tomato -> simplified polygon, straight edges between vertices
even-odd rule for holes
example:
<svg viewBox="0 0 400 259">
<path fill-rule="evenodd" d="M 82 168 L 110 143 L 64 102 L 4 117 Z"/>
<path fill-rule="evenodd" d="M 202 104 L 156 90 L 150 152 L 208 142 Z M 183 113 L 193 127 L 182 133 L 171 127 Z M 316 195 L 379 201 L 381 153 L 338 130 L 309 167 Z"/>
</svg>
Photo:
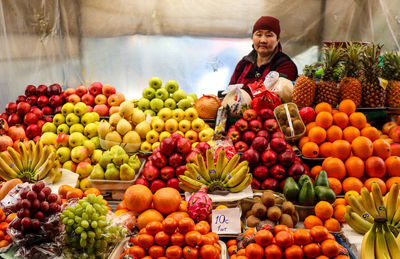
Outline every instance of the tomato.
<svg viewBox="0 0 400 259">
<path fill-rule="evenodd" d="M 294 243 L 298 245 L 304 245 L 309 244 L 312 240 L 311 234 L 305 229 L 297 229 L 294 233 Z"/>
<path fill-rule="evenodd" d="M 137 247 L 136 245 L 131 247 L 126 250 L 127 253 L 135 256 L 139 258 L 141 258 L 145 256 L 146 252 L 142 247 L 138 246 Z"/>
<path fill-rule="evenodd" d="M 245 249 L 241 249 L 237 251 L 236 255 L 239 256 L 245 256 L 246 252 Z"/>
<path fill-rule="evenodd" d="M 171 243 L 174 245 L 180 246 L 184 244 L 185 239 L 184 235 L 178 232 L 177 232 L 171 235 Z"/>
<path fill-rule="evenodd" d="M 158 246 L 159 245 L 163 246 L 168 244 L 170 240 L 170 236 L 163 231 L 158 232 L 154 237 L 155 241 L 155 242 Z"/>
<path fill-rule="evenodd" d="M 285 225 L 278 225 L 274 226 L 274 230 L 275 236 L 278 232 L 283 231 L 288 231 L 289 233 L 290 229 Z"/>
<path fill-rule="evenodd" d="M 232 239 L 227 242 L 227 247 L 229 247 L 233 245 L 237 245 L 237 243 L 236 239 Z"/>
<path fill-rule="evenodd" d="M 193 247 L 187 246 L 183 249 L 183 257 L 186 259 L 197 259 L 199 257 L 199 253 L 198 249 Z"/>
<path fill-rule="evenodd" d="M 273 234 L 268 230 L 261 230 L 257 232 L 256 231 L 255 238 L 255 242 L 260 245 L 264 247 L 265 247 L 272 243 L 273 239 Z"/>
<path fill-rule="evenodd" d="M 315 227 L 311 228 L 310 233 L 313 238 L 313 240 L 317 242 L 321 242 L 327 239 L 328 237 L 329 232 L 328 231 L 325 227 L 321 226 L 313 226 Z"/>
<path fill-rule="evenodd" d="M 146 232 L 151 235 L 154 235 L 159 232 L 163 230 L 163 226 L 161 222 L 155 221 L 151 222 L 146 225 Z"/>
<path fill-rule="evenodd" d="M 154 241 L 154 239 L 152 235 L 146 234 L 140 234 L 138 238 L 138 245 L 144 248 L 147 248 L 153 245 Z"/>
<path fill-rule="evenodd" d="M 285 248 L 290 246 L 293 245 L 294 241 L 293 234 L 285 231 L 279 231 L 275 236 L 275 240 L 277 245 L 282 248 Z"/>
<path fill-rule="evenodd" d="M 279 246 L 278 246 L 274 244 L 268 246 L 264 249 L 265 257 L 265 258 L 274 259 L 280 259 L 282 256 L 282 252 Z"/>
<path fill-rule="evenodd" d="M 199 232 L 203 235 L 207 234 L 210 230 L 210 224 L 209 226 L 208 222 L 204 221 L 200 221 L 200 222 L 196 224 L 194 230 L 198 231 Z"/>
<path fill-rule="evenodd" d="M 229 256 L 233 255 L 233 253 L 237 250 L 237 246 L 236 245 L 232 245 L 228 248 L 228 252 Z"/>
<path fill-rule="evenodd" d="M 320 246 L 318 244 L 314 243 L 310 243 L 310 244 L 304 246 L 303 249 L 304 253 L 307 258 L 314 258 L 320 255 L 321 251 L 320 250 Z"/>
<path fill-rule="evenodd" d="M 303 250 L 300 246 L 296 245 L 293 245 L 287 248 L 286 249 L 284 253 L 286 258 L 295 259 L 302 259 L 303 257 Z"/>
<path fill-rule="evenodd" d="M 215 242 L 214 237 L 210 235 L 202 235 L 201 238 L 201 245 L 207 245 L 205 244 L 213 245 Z"/>
<path fill-rule="evenodd" d="M 164 255 L 164 248 L 162 246 L 154 245 L 149 248 L 148 253 L 152 258 L 158 258 Z"/>
<path fill-rule="evenodd" d="M 167 218 L 162 221 L 163 229 L 166 233 L 171 234 L 173 234 L 175 231 L 178 225 L 178 223 L 175 219 L 171 217 L 172 218 Z"/>
<path fill-rule="evenodd" d="M 217 248 L 212 245 L 205 245 L 200 248 L 200 256 L 203 258 L 212 259 L 216 259 L 220 256 L 219 255 Z"/>
<path fill-rule="evenodd" d="M 194 230 L 195 224 L 193 220 L 194 219 L 188 218 L 184 218 L 180 220 L 178 224 L 179 230 L 180 232 L 184 234 L 190 231 Z"/>
<path fill-rule="evenodd" d="M 138 245 L 138 241 L 139 235 L 136 235 L 136 236 L 130 239 L 131 243 L 134 245 Z"/>
<path fill-rule="evenodd" d="M 210 232 L 206 234 L 213 237 L 214 237 L 214 241 L 215 243 L 218 242 L 219 239 L 219 235 L 214 232 Z"/>
<path fill-rule="evenodd" d="M 168 247 L 165 252 L 165 256 L 170 259 L 177 259 L 181 258 L 182 254 L 182 248 L 180 246 L 174 245 L 169 247 Z"/>
<path fill-rule="evenodd" d="M 197 231 L 191 231 L 185 234 L 185 241 L 187 245 L 195 247 L 201 243 L 202 235 Z"/>
<path fill-rule="evenodd" d="M 260 259 L 262 258 L 264 253 L 264 249 L 259 244 L 253 243 L 251 244 L 249 244 L 245 249 L 245 254 L 248 258 L 255 259 Z"/>
</svg>

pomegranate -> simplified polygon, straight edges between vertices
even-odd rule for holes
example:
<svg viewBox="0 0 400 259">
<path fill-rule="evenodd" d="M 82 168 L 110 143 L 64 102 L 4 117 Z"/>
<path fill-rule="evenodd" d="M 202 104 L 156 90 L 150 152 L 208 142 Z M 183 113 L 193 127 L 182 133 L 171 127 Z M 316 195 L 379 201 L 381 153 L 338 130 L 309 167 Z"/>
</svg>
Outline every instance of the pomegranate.
<svg viewBox="0 0 400 259">
<path fill-rule="evenodd" d="M 24 128 L 21 126 L 13 126 L 9 128 L 8 132 L 8 136 L 11 137 L 12 141 L 15 141 L 21 139 L 26 138 L 26 136 Z"/>
<path fill-rule="evenodd" d="M 216 118 L 218 109 L 221 105 L 221 103 L 217 96 L 213 95 L 204 95 L 196 101 L 195 106 L 196 109 L 200 118 L 207 119 L 212 119 Z"/>
<path fill-rule="evenodd" d="M 12 146 L 13 145 L 13 141 L 12 141 L 11 137 L 10 137 L 6 135 L 1 135 L 0 138 L 0 150 L 1 152 L 7 150 L 8 145 L 9 146 Z"/>
<path fill-rule="evenodd" d="M 6 120 L 2 118 L 0 118 L 0 134 L 3 134 L 8 132 L 9 128 L 8 124 Z"/>
</svg>

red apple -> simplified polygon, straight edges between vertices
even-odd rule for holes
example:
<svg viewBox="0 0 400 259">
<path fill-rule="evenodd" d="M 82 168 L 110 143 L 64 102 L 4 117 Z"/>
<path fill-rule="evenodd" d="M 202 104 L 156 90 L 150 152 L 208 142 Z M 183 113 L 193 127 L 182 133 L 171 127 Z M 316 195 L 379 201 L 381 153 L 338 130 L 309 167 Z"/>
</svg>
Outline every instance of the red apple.
<svg viewBox="0 0 400 259">
<path fill-rule="evenodd" d="M 251 188 L 254 190 L 259 190 L 261 189 L 261 185 L 259 181 L 255 178 L 253 178 L 251 184 Z"/>
<path fill-rule="evenodd" d="M 61 113 L 62 105 L 58 106 L 54 109 L 53 113 L 54 111 L 54 115 L 55 114 Z M 88 109 L 87 112 L 90 112 Z"/>
<path fill-rule="evenodd" d="M 105 95 L 101 94 L 100 94 L 96 96 L 94 101 L 96 105 L 97 104 L 98 105 L 103 104 L 107 104 L 107 97 Z"/>
<path fill-rule="evenodd" d="M 42 108 L 43 114 L 46 115 L 52 115 L 53 113 L 53 111 L 51 107 L 47 106 L 46 106 Z"/>
<path fill-rule="evenodd" d="M 199 142 L 196 146 L 196 150 L 197 148 L 204 157 L 206 155 L 206 151 L 211 148 L 209 144 L 205 142 Z"/>
<path fill-rule="evenodd" d="M 293 165 L 289 168 L 288 172 L 288 176 L 292 176 L 292 177 L 297 175 L 300 176 L 304 174 L 305 172 L 305 170 L 304 166 L 300 163 L 293 163 Z"/>
<path fill-rule="evenodd" d="M 38 125 L 41 130 L 43 126 L 46 122 L 43 120 L 38 120 L 37 126 Z"/>
<path fill-rule="evenodd" d="M 87 93 L 88 92 L 88 88 L 87 90 L 86 86 L 80 85 L 81 86 L 77 86 L 75 92 L 79 97 L 81 97 Z"/>
<path fill-rule="evenodd" d="M 395 126 L 391 128 L 389 132 L 389 136 L 395 143 L 399 143 L 400 141 L 400 126 Z"/>
<path fill-rule="evenodd" d="M 186 165 L 180 165 L 182 166 L 178 166 L 175 170 L 175 176 L 178 177 L 180 175 L 184 175 L 184 173 L 187 169 Z"/>
<path fill-rule="evenodd" d="M 279 126 L 278 125 L 277 121 L 274 119 L 269 119 L 264 122 L 264 127 L 267 131 L 271 133 L 277 130 Z"/>
<path fill-rule="evenodd" d="M 265 151 L 261 154 L 261 160 L 264 165 L 268 167 L 272 166 L 273 165 L 277 162 L 277 155 L 273 150 L 269 149 Z"/>
<path fill-rule="evenodd" d="M 176 144 L 178 140 L 184 137 L 180 134 L 181 133 L 175 132 L 170 135 L 170 136 L 175 142 Z"/>
<path fill-rule="evenodd" d="M 40 135 L 41 133 L 41 128 L 36 124 L 33 124 L 29 125 L 26 129 L 26 135 L 29 139 L 33 139 L 35 137 Z"/>
<path fill-rule="evenodd" d="M 261 189 L 266 190 L 278 191 L 279 189 L 279 181 L 276 179 L 272 178 L 268 178 L 264 180 L 261 186 Z"/>
<path fill-rule="evenodd" d="M 163 139 L 160 144 L 160 150 L 163 154 L 168 155 L 172 154 L 175 151 L 176 143 L 172 137 L 168 137 Z"/>
<path fill-rule="evenodd" d="M 265 121 L 266 120 L 275 118 L 274 117 L 274 113 L 272 109 L 266 108 L 264 108 L 260 110 L 260 115 L 262 119 L 263 120 Z"/>
<path fill-rule="evenodd" d="M 254 177 L 258 180 L 262 182 L 263 181 L 268 177 L 268 169 L 267 167 L 263 165 L 260 165 L 256 167 L 253 172 Z"/>
<path fill-rule="evenodd" d="M 25 95 L 29 97 L 30 96 L 36 95 L 36 87 L 33 85 L 28 85 L 25 90 Z"/>
<path fill-rule="evenodd" d="M 248 121 L 250 121 L 254 119 L 256 119 L 257 116 L 257 112 L 256 111 L 252 109 L 247 109 L 249 110 L 244 111 L 243 116 L 244 119 Z"/>
<path fill-rule="evenodd" d="M 84 102 L 86 105 L 90 105 L 90 106 L 94 104 L 94 96 L 92 94 L 86 93 L 88 94 L 84 94 L 81 99 L 83 103 Z"/>
<path fill-rule="evenodd" d="M 159 172 L 158 168 L 152 165 L 150 166 L 148 166 L 144 168 L 143 167 L 142 174 L 145 178 L 148 181 L 152 181 L 158 177 L 159 176 Z"/>
<path fill-rule="evenodd" d="M 63 102 L 62 96 L 61 98 L 60 95 L 52 95 L 49 99 L 49 106 L 53 108 L 58 107 L 56 106 L 61 106 Z"/>
<path fill-rule="evenodd" d="M 39 85 L 36 90 L 36 95 L 40 97 L 41 96 L 43 96 L 47 94 L 47 86 L 45 85 Z"/>
<path fill-rule="evenodd" d="M 187 139 L 186 138 L 182 138 L 177 141 L 177 151 L 183 154 L 189 153 L 191 151 L 192 147 L 192 146 L 191 142 Z"/>
<path fill-rule="evenodd" d="M 249 126 L 250 130 L 251 130 L 257 133 L 258 132 L 261 130 L 262 130 L 263 126 L 262 122 L 260 120 L 256 119 L 249 121 Z"/>
<path fill-rule="evenodd" d="M 188 155 L 187 154 L 185 159 L 187 164 L 188 163 L 198 163 L 196 162 L 197 160 L 197 154 L 199 154 L 195 151 L 191 151 Z"/>
<path fill-rule="evenodd" d="M 40 96 L 37 101 L 37 105 L 40 107 L 43 107 L 48 105 L 49 99 L 48 97 L 43 95 L 44 96 Z"/>
<path fill-rule="evenodd" d="M 396 124 L 398 123 L 391 121 L 390 122 L 386 122 L 382 127 L 382 132 L 385 134 L 389 134 L 391 128 L 398 125 Z"/>
<path fill-rule="evenodd" d="M 171 166 L 166 166 L 162 168 L 161 168 L 160 172 L 160 176 L 163 180 L 167 180 L 173 177 L 174 177 L 175 173 L 174 167 L 173 169 Z"/>
<path fill-rule="evenodd" d="M 257 132 L 256 137 L 263 137 L 267 139 L 267 141 L 269 141 L 271 137 L 269 133 L 265 130 L 263 129 L 264 130 L 259 130 L 261 131 Z"/>
<path fill-rule="evenodd" d="M 153 154 L 152 154 L 150 158 L 149 159 L 155 167 L 162 168 L 166 166 L 167 164 L 167 159 L 165 155 L 160 152 L 158 152 Z"/>
<path fill-rule="evenodd" d="M 136 180 L 135 184 L 139 184 L 143 185 L 147 187 L 149 187 L 149 182 L 144 178 L 140 178 Z"/>
<path fill-rule="evenodd" d="M 102 94 L 106 96 L 107 97 L 108 97 L 116 93 L 116 91 L 115 87 L 109 84 L 105 84 L 104 86 L 103 84 L 102 93 Z"/>
<path fill-rule="evenodd" d="M 172 178 L 168 180 L 166 186 L 172 188 L 176 189 L 176 190 L 180 191 L 179 182 L 180 181 L 176 178 Z"/>
<path fill-rule="evenodd" d="M 119 106 L 122 101 L 121 100 L 120 96 L 116 94 L 113 94 L 108 97 L 107 102 L 109 106 Z"/>
<path fill-rule="evenodd" d="M 29 103 L 25 102 L 20 102 L 19 104 L 18 102 L 17 108 L 17 112 L 21 117 L 28 113 L 31 108 L 31 105 Z"/>
<path fill-rule="evenodd" d="M 285 178 L 285 170 L 283 166 L 278 164 L 274 164 L 269 170 L 269 172 L 270 176 L 276 179 L 281 179 Z"/>
<path fill-rule="evenodd" d="M 277 153 L 279 153 L 285 150 L 287 146 L 287 142 L 284 139 L 280 138 L 272 138 L 270 142 L 270 148 Z"/>
<path fill-rule="evenodd" d="M 248 146 L 245 142 L 241 141 L 237 141 L 239 142 L 236 142 L 234 146 L 237 152 L 246 152 L 244 151 L 248 150 Z"/>
<path fill-rule="evenodd" d="M 170 155 L 168 159 L 168 164 L 175 168 L 176 168 L 184 163 L 184 159 L 182 155 L 178 153 L 174 153 Z"/>
<path fill-rule="evenodd" d="M 162 152 L 160 150 L 160 145 L 157 146 L 152 150 L 153 154 L 158 152 Z"/>
<path fill-rule="evenodd" d="M 58 146 L 68 147 L 69 143 L 69 135 L 65 133 L 61 133 L 59 134 L 58 134 L 56 138 L 56 142 Z"/>
<path fill-rule="evenodd" d="M 18 104 L 11 102 L 7 104 L 5 108 L 6 113 L 9 115 L 10 115 L 16 112 L 17 110 L 17 105 Z"/>
<path fill-rule="evenodd" d="M 47 91 L 47 95 L 49 96 L 56 95 L 60 95 L 62 90 L 62 89 L 60 85 L 56 83 L 57 84 L 53 84 L 49 86 L 48 85 Z"/>
<path fill-rule="evenodd" d="M 44 117 L 44 121 L 47 122 L 52 122 L 53 120 L 53 118 L 49 116 L 45 116 L 47 117 Z"/>
<path fill-rule="evenodd" d="M 278 160 L 281 165 L 287 167 L 291 166 L 295 159 L 295 153 L 291 150 L 288 149 L 282 152 L 278 155 Z"/>
<path fill-rule="evenodd" d="M 74 105 L 81 101 L 80 97 L 76 94 L 71 94 L 73 95 L 67 96 L 69 97 L 65 99 L 67 99 L 67 102 L 73 103 Z"/>
<path fill-rule="evenodd" d="M 158 190 L 165 187 L 165 182 L 161 181 L 163 180 L 157 179 L 152 182 L 151 182 L 150 186 L 150 190 L 154 193 Z"/>
<path fill-rule="evenodd" d="M 108 108 L 105 104 L 101 104 L 99 105 L 95 105 L 93 109 L 93 111 L 97 113 L 101 116 L 107 116 L 108 114 L 109 109 Z"/>
<path fill-rule="evenodd" d="M 255 137 L 252 143 L 252 146 L 256 151 L 261 152 L 265 151 L 266 150 L 268 146 L 268 142 L 266 138 L 262 137 Z"/>
<path fill-rule="evenodd" d="M 21 124 L 22 122 L 21 118 L 20 117 L 17 113 L 15 113 L 11 114 L 8 118 L 8 121 L 7 121 L 10 127 L 16 125 Z"/>
<path fill-rule="evenodd" d="M 89 93 L 94 96 L 98 96 L 97 95 L 102 93 L 102 91 L 103 85 L 99 82 L 96 82 L 92 83 L 89 87 Z"/>
<path fill-rule="evenodd" d="M 227 138 L 228 136 L 234 143 L 240 140 L 240 132 L 235 128 L 231 129 L 230 129 L 227 134 Z"/>
<path fill-rule="evenodd" d="M 278 131 L 274 132 L 271 136 L 271 139 L 276 138 L 278 138 L 285 139 L 285 138 L 284 134 L 280 131 Z"/>
<path fill-rule="evenodd" d="M 259 153 L 255 150 L 251 148 L 250 148 L 243 153 L 242 158 L 241 156 L 242 161 L 248 161 L 249 166 L 252 167 L 257 166 L 259 162 L 259 157 L 260 159 Z"/>
<path fill-rule="evenodd" d="M 3 113 L 0 115 L 0 119 L 1 118 L 7 121 L 9 116 L 8 115 L 7 113 Z"/>
<path fill-rule="evenodd" d="M 247 145 L 251 146 L 252 143 L 255 138 L 255 133 L 252 131 L 249 130 L 245 132 L 242 135 L 242 139 Z"/>
<path fill-rule="evenodd" d="M 241 132 L 243 132 L 247 130 L 248 128 L 248 122 L 242 118 L 240 119 L 237 121 L 236 120 L 235 127 Z"/>
<path fill-rule="evenodd" d="M 31 95 L 33 96 L 29 96 L 26 100 L 26 102 L 27 102 L 32 106 L 36 105 L 37 103 L 38 97 L 35 95 Z"/>
<path fill-rule="evenodd" d="M 68 97 L 74 94 L 76 94 L 76 90 L 73 88 L 67 88 L 63 93 L 64 98 L 67 100 L 68 100 Z"/>
<path fill-rule="evenodd" d="M 28 112 L 24 117 L 24 123 L 28 125 L 34 124 L 38 124 L 37 123 L 39 119 L 38 115 L 32 112 Z"/>
<path fill-rule="evenodd" d="M 309 107 L 304 107 L 300 109 L 299 113 L 301 118 L 305 124 L 306 124 L 315 120 L 316 114 L 313 108 Z"/>
<path fill-rule="evenodd" d="M 17 97 L 16 102 L 18 104 L 21 102 L 26 102 L 26 97 L 22 95 L 21 95 Z"/>
</svg>

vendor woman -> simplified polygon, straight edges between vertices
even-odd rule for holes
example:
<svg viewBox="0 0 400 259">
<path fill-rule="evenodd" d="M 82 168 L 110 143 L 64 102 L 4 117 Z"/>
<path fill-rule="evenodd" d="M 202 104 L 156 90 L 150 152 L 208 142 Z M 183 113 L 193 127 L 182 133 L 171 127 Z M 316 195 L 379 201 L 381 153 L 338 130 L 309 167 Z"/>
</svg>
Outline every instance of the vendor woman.
<svg viewBox="0 0 400 259">
<path fill-rule="evenodd" d="M 232 76 L 229 84 L 243 84 L 243 89 L 250 93 L 250 90 L 247 85 L 259 80 L 265 81 L 264 80 L 267 74 L 271 71 L 279 72 L 280 77 L 284 77 L 292 81 L 296 79 L 298 75 L 297 67 L 288 55 L 284 54 L 279 40 L 280 30 L 279 20 L 270 16 L 261 16 L 256 22 L 253 27 L 252 37 L 253 45 L 253 50 L 248 55 L 243 57 L 238 63 Z"/>
</svg>

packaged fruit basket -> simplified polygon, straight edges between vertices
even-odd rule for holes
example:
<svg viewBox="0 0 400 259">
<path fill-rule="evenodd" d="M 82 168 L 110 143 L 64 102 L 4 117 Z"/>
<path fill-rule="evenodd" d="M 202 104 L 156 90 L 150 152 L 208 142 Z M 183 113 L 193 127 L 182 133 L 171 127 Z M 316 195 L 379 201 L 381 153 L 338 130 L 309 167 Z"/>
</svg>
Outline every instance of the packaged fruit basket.
<svg viewBox="0 0 400 259">
<path fill-rule="evenodd" d="M 294 103 L 286 103 L 276 107 L 274 110 L 274 115 L 276 119 L 281 130 L 285 136 L 286 141 L 290 141 L 291 142 L 299 140 L 306 132 L 306 128 L 301 118 L 297 105 Z"/>
</svg>

